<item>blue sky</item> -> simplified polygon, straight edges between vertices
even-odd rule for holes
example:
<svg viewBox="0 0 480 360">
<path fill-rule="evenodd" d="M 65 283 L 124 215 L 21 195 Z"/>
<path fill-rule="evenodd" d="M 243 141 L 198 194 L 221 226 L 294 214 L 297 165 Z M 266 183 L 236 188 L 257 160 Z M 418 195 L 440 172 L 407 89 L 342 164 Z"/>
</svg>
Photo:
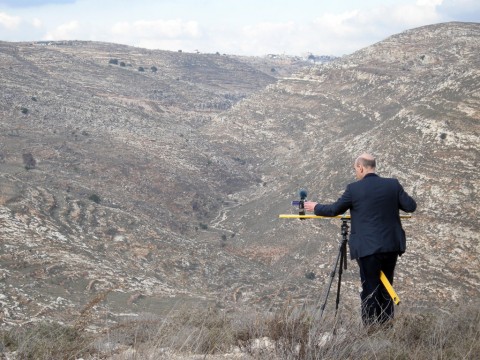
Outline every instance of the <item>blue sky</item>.
<svg viewBox="0 0 480 360">
<path fill-rule="evenodd" d="M 474 0 L 323 0 L 111 0 L 0 0 L 0 40 L 8 41 L 63 40 L 86 40 L 111 42 L 152 49 L 181 50 L 188 52 L 219 53 L 246 55 L 263 55 L 271 53 L 293 55 L 305 55 L 311 53 L 319 55 L 340 55 L 348 54 L 405 30 L 425 25 L 453 21 L 480 22 L 480 0 Z"/>
</svg>

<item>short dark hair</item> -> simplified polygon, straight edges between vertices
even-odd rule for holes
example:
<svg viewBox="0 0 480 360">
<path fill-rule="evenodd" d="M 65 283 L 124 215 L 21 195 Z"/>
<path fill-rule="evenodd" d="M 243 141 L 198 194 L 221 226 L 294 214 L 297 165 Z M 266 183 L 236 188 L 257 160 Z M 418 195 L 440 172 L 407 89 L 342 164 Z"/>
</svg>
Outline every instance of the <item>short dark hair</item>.
<svg viewBox="0 0 480 360">
<path fill-rule="evenodd" d="M 374 159 L 368 159 L 361 157 L 358 159 L 358 163 L 362 165 L 363 167 L 370 168 L 376 168 L 376 160 Z"/>
</svg>

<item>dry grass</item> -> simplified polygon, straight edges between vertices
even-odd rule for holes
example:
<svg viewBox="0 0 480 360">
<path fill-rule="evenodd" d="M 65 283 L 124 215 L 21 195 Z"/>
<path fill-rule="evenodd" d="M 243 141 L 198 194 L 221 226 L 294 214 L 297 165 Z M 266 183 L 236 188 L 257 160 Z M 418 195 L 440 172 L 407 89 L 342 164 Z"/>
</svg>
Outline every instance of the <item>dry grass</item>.
<svg viewBox="0 0 480 360">
<path fill-rule="evenodd" d="M 78 331 L 73 327 L 55 323 L 42 322 L 25 326 L 14 328 L 2 333 L 0 339 L 0 348 L 5 352 L 14 353 L 8 359 L 35 360 L 64 359 L 76 359 L 91 352 L 90 344 L 92 340 L 91 335 Z"/>
<path fill-rule="evenodd" d="M 394 321 L 388 327 L 374 326 L 367 329 L 362 326 L 357 313 L 344 310 L 336 317 L 329 313 L 319 320 L 316 312 L 308 309 L 300 309 L 287 305 L 276 312 L 238 311 L 226 313 L 217 309 L 175 309 L 167 316 L 160 318 L 147 317 L 105 328 L 103 332 L 92 334 L 87 332 L 83 326 L 78 326 L 78 320 L 69 326 L 52 323 L 44 323 L 15 328 L 2 333 L 0 347 L 13 359 L 108 359 L 116 360 L 159 359 L 304 359 L 477 359 L 480 353 L 480 307 L 478 303 L 466 305 L 453 305 L 447 310 L 433 309 L 413 312 L 403 308 Z"/>
</svg>

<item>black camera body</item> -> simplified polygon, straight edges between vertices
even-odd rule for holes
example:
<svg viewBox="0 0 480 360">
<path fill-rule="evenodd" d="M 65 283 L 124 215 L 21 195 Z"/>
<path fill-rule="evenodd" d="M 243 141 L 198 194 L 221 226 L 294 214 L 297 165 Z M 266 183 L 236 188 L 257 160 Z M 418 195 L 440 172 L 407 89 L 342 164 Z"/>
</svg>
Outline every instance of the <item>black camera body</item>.
<svg viewBox="0 0 480 360">
<path fill-rule="evenodd" d="M 301 216 L 306 214 L 304 206 L 304 202 L 308 200 L 306 200 L 307 195 L 307 191 L 305 189 L 301 189 L 299 192 L 300 201 L 292 201 L 292 206 L 294 206 L 298 207 L 299 211 L 299 215 Z M 300 218 L 300 220 L 305 220 L 304 218 Z"/>
</svg>

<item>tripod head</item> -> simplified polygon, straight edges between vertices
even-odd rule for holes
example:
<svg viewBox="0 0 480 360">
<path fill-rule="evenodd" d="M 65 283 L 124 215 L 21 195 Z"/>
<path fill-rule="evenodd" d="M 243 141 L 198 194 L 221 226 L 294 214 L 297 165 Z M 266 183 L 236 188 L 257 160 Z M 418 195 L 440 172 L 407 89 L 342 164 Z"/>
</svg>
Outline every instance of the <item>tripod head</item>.
<svg viewBox="0 0 480 360">
<path fill-rule="evenodd" d="M 304 216 L 306 214 L 304 206 L 304 204 L 306 200 L 307 195 L 307 191 L 305 189 L 301 189 L 299 192 L 300 201 L 292 201 L 292 206 L 297 206 L 299 210 L 299 214 L 300 216 Z M 304 218 L 300 218 L 300 220 L 305 220 Z"/>
</svg>

